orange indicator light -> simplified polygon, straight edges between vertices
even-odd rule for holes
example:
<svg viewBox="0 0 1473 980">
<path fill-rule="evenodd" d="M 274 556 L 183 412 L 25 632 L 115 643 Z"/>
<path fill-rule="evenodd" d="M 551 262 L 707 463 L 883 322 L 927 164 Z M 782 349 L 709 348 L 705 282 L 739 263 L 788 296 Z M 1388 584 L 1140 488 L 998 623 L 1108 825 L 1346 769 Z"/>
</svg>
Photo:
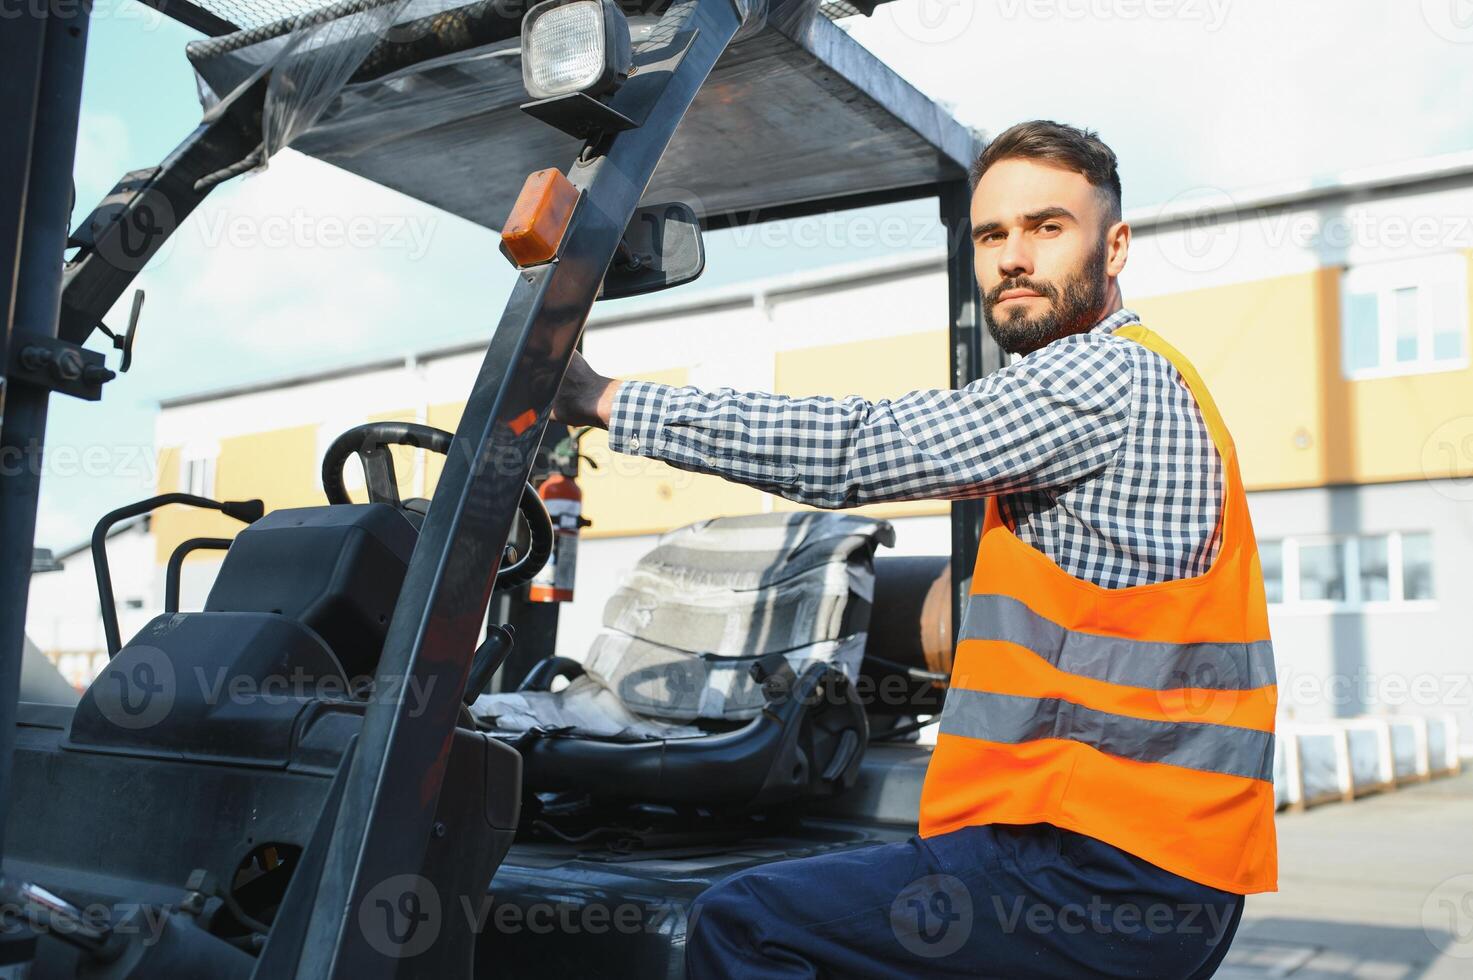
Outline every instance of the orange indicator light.
<svg viewBox="0 0 1473 980">
<path fill-rule="evenodd" d="M 502 232 L 502 250 L 519 268 L 547 263 L 555 256 L 569 224 L 580 194 L 577 188 L 554 167 L 530 174 L 512 209 Z"/>
</svg>

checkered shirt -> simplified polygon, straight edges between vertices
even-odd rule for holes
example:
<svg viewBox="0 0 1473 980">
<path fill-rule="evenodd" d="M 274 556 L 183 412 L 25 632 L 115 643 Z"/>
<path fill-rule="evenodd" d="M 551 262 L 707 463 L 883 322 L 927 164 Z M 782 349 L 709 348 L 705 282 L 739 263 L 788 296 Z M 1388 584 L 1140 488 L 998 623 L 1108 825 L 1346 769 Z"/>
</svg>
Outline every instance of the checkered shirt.
<svg viewBox="0 0 1473 980">
<path fill-rule="evenodd" d="M 610 420 L 610 446 L 619 452 L 658 459 L 680 468 L 719 476 L 819 507 L 838 508 L 883 501 L 994 496 L 1019 537 L 1076 577 L 1113 589 L 1193 576 L 1208 569 L 1218 545 L 1215 533 L 1221 496 L 1221 462 L 1193 398 L 1175 368 L 1157 353 L 1112 333 L 1139 318 L 1124 308 L 1083 333 L 1062 338 L 961 389 L 915 391 L 892 400 L 804 398 L 627 381 L 618 391 Z"/>
</svg>

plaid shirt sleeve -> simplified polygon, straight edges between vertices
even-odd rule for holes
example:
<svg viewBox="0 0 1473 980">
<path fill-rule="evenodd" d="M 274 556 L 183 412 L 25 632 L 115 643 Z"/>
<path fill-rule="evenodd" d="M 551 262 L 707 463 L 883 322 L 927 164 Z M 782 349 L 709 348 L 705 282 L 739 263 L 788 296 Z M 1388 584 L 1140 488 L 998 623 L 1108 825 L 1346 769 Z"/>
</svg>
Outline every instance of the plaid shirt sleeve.
<svg viewBox="0 0 1473 980">
<path fill-rule="evenodd" d="M 1131 416 L 1133 360 L 1121 345 L 1129 342 L 1091 333 L 1061 339 L 962 389 L 915 391 L 893 400 L 798 398 L 725 389 L 717 392 L 645 382 L 625 382 L 617 393 L 611 419 L 609 445 L 618 452 L 657 459 L 683 469 L 716 475 L 819 507 L 838 508 L 879 501 L 962 498 L 1066 486 L 1107 467 L 1124 442 Z"/>
</svg>

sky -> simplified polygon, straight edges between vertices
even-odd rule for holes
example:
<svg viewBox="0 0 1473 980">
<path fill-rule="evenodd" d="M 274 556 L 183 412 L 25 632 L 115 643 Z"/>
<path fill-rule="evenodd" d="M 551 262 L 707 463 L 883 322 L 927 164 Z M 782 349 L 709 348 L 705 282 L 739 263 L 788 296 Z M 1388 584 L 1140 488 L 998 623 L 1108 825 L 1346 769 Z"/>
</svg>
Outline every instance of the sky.
<svg viewBox="0 0 1473 980">
<path fill-rule="evenodd" d="M 1126 208 L 1147 210 L 1199 194 L 1236 193 L 1269 184 L 1330 179 L 1347 170 L 1473 148 L 1473 0 L 899 0 L 843 24 L 853 37 L 963 122 L 991 134 L 1025 118 L 1049 118 L 1095 129 L 1119 156 Z M 108 384 L 102 405 L 53 398 L 36 543 L 58 549 L 84 540 L 100 513 L 153 492 L 153 424 L 161 398 L 489 337 L 512 281 L 494 233 L 287 149 L 261 171 L 217 189 L 136 280 L 147 293 L 131 372 Z M 134 0 L 97 0 L 92 21 L 76 165 L 79 221 L 126 170 L 156 165 L 198 123 L 201 108 L 183 45 L 198 36 Z M 708 271 L 685 295 L 762 277 L 942 246 L 932 202 L 917 202 L 858 214 L 862 220 L 898 222 L 911 231 L 896 238 L 844 234 L 862 221 L 812 219 L 764 236 L 707 235 Z M 122 327 L 131 293 L 107 319 Z"/>
</svg>

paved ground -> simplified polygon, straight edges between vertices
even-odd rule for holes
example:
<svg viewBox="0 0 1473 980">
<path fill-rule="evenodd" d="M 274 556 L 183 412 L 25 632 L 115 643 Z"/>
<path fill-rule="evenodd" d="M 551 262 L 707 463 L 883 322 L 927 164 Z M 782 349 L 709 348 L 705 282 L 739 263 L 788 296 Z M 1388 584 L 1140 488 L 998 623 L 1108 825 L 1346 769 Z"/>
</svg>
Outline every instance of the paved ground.
<svg viewBox="0 0 1473 980">
<path fill-rule="evenodd" d="M 1280 892 L 1250 897 L 1237 939 L 1218 977 L 1222 980 L 1254 980 L 1273 976 L 1298 980 L 1452 980 L 1473 979 L 1473 770 L 1472 766 L 1461 775 L 1344 804 L 1326 804 L 1303 813 L 1279 815 Z"/>
</svg>

